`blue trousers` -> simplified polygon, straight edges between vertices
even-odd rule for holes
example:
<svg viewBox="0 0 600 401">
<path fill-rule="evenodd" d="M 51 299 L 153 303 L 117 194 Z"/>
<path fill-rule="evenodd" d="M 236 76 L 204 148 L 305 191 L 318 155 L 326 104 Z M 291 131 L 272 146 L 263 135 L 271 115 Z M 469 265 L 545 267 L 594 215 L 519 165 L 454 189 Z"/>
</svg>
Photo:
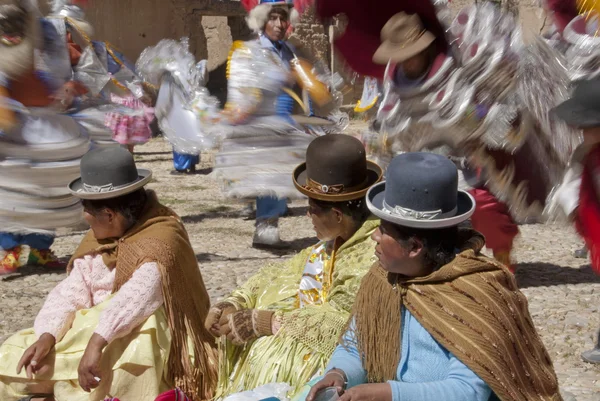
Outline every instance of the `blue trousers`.
<svg viewBox="0 0 600 401">
<path fill-rule="evenodd" d="M 200 160 L 200 156 L 196 155 L 180 154 L 173 150 L 173 156 L 174 166 L 177 171 L 184 171 L 190 169 L 195 165 L 199 164 Z"/>
<path fill-rule="evenodd" d="M 41 234 L 27 234 L 25 235 L 9 233 L 0 233 L 0 249 L 8 250 L 23 245 L 27 245 L 34 249 L 43 250 L 49 250 L 54 241 L 54 236 Z"/>
<path fill-rule="evenodd" d="M 276 197 L 258 197 L 256 200 L 256 218 L 257 220 L 261 219 L 276 218 L 283 216 L 287 211 L 287 203 L 286 199 L 280 199 Z"/>
</svg>

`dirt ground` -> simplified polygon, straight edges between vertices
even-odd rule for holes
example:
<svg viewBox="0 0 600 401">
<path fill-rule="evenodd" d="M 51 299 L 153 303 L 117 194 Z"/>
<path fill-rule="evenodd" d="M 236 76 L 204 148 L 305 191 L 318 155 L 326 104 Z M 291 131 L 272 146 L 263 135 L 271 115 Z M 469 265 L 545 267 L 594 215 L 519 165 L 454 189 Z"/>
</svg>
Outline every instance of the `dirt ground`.
<svg viewBox="0 0 600 401">
<path fill-rule="evenodd" d="M 521 227 L 516 253 L 518 264 L 517 278 L 522 291 L 526 294 L 534 321 L 553 359 L 562 390 L 579 401 L 600 401 L 600 367 L 584 363 L 579 354 L 592 347 L 600 325 L 600 277 L 594 275 L 586 260 L 573 258 L 572 252 L 581 247 L 582 242 L 570 227 L 551 225 L 526 225 Z M 159 138 L 136 149 L 136 160 L 140 166 L 154 170 L 154 177 L 149 187 L 157 191 L 160 199 L 182 216 L 192 241 L 202 273 L 213 302 L 220 299 L 242 283 L 268 261 L 284 258 L 315 242 L 311 224 L 306 217 L 306 202 L 302 200 L 294 201 L 291 206 L 292 215 L 280 221 L 282 239 L 289 243 L 289 250 L 274 253 L 251 249 L 254 221 L 240 218 L 241 203 L 224 199 L 210 173 L 214 155 L 204 154 L 196 175 L 175 176 L 170 174 L 173 168 L 170 146 Z M 48 292 L 66 275 L 62 272 L 52 272 L 26 267 L 17 274 L 0 278 L 0 342 L 17 330 L 30 327 Z M 57 239 L 54 249 L 61 258 L 68 258 L 82 237 L 82 232 L 62 232 Z"/>
</svg>

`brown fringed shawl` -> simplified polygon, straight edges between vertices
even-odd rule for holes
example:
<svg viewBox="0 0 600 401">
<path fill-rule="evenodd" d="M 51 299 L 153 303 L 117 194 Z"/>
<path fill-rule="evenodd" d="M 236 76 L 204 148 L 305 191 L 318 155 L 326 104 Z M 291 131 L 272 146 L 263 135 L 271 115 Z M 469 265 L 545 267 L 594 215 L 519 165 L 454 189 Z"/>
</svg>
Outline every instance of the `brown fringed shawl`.
<svg viewBox="0 0 600 401">
<path fill-rule="evenodd" d="M 113 293 L 118 291 L 124 283 L 130 279 L 135 270 L 145 263 L 154 261 L 159 266 L 163 287 L 164 303 L 172 338 L 172 342 L 167 369 L 170 380 L 174 386 L 179 387 L 195 401 L 211 399 L 217 383 L 217 363 L 214 338 L 205 328 L 203 323 L 210 307 L 210 300 L 197 264 L 197 260 L 186 231 L 178 216 L 171 210 L 159 203 L 154 191 L 147 191 L 148 199 L 140 219 L 122 238 L 115 240 L 97 241 L 90 229 L 69 262 L 68 273 L 75 260 L 89 254 L 102 254 L 105 264 L 110 268 L 117 268 L 116 272 Z M 190 360 L 188 337 L 193 345 L 194 361 Z"/>
<path fill-rule="evenodd" d="M 395 379 L 401 351 L 401 306 L 405 307 L 435 339 L 464 363 L 489 385 L 496 395 L 503 401 L 561 400 L 557 380 L 550 357 L 536 331 L 529 313 L 527 300 L 517 287 L 516 280 L 510 272 L 493 260 L 479 255 L 481 245 L 477 244 L 480 234 L 468 229 L 470 237 L 461 242 L 463 251 L 449 264 L 428 276 L 404 280 L 388 273 L 376 264 L 364 278 L 354 306 L 353 315 L 356 321 L 356 335 L 358 347 L 370 382 L 382 382 Z"/>
</svg>

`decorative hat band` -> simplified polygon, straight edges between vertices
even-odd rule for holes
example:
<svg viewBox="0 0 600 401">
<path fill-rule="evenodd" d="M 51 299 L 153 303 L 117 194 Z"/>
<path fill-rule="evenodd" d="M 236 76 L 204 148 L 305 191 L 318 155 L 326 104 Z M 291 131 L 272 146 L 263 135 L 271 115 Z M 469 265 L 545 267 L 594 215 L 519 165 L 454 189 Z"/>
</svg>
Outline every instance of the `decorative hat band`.
<svg viewBox="0 0 600 401">
<path fill-rule="evenodd" d="M 422 220 L 434 220 L 447 218 L 451 217 L 456 216 L 457 211 L 457 207 L 450 211 L 443 214 L 441 209 L 433 211 L 417 211 L 399 206 L 389 206 L 384 199 L 383 202 L 383 210 L 387 213 L 392 216 L 399 217 L 407 219 Z"/>
<path fill-rule="evenodd" d="M 309 178 L 307 178 L 304 188 L 311 192 L 321 194 L 332 195 L 336 195 L 344 193 L 350 193 L 358 191 L 365 188 L 368 181 L 368 175 L 361 184 L 351 187 L 346 187 L 342 184 L 335 184 L 329 185 L 321 184 Z"/>
<path fill-rule="evenodd" d="M 122 189 L 130 186 L 134 184 L 140 180 L 136 180 L 136 181 L 115 187 L 112 183 L 104 184 L 106 185 L 98 186 L 90 185 L 83 183 L 83 188 L 77 192 L 96 193 L 105 193 Z"/>
</svg>

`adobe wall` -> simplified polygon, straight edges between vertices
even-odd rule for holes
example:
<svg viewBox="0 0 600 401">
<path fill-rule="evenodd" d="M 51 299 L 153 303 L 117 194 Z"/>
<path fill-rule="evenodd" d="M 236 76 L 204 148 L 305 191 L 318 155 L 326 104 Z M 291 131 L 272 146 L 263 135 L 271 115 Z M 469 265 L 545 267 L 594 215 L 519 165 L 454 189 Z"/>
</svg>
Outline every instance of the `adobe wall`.
<svg viewBox="0 0 600 401">
<path fill-rule="evenodd" d="M 245 40 L 252 36 L 244 22 L 245 13 L 238 0 L 92 0 L 86 15 L 94 27 L 96 39 L 108 41 L 124 52 L 131 60 L 135 60 L 143 49 L 156 43 L 164 38 L 178 39 L 185 36 L 189 37 L 191 49 L 198 59 L 208 59 L 211 72 L 210 82 L 211 90 L 218 94 L 224 95 L 225 77 L 225 63 L 233 40 Z M 298 41 L 318 58 L 326 60 L 330 66 L 331 57 L 329 35 L 329 27 L 321 24 L 311 15 L 307 15 L 295 28 L 294 41 Z M 518 6 L 520 16 L 526 39 L 544 28 L 544 12 L 538 5 L 539 0 L 513 0 Z M 347 97 L 348 102 L 354 101 L 362 91 L 361 78 L 346 74 L 347 81 L 354 81 L 353 90 Z M 454 0 L 450 3 L 455 11 L 474 1 L 472 0 Z M 343 21 L 336 21 L 335 32 L 337 36 L 343 29 Z M 336 63 L 336 71 L 340 66 Z"/>
</svg>

